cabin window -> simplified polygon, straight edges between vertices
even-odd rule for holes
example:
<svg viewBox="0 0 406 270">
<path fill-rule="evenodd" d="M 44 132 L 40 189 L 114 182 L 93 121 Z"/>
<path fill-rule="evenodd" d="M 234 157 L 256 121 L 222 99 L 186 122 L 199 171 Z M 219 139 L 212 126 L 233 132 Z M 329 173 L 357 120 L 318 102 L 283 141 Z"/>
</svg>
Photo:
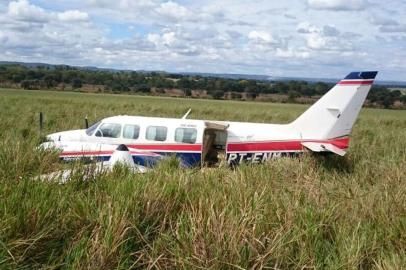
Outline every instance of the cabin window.
<svg viewBox="0 0 406 270">
<path fill-rule="evenodd" d="M 105 137 L 116 138 L 120 137 L 121 129 L 121 125 L 119 124 L 109 123 L 105 123 L 101 125 L 95 134 L 95 136 L 100 137 Z"/>
<path fill-rule="evenodd" d="M 136 125 L 124 125 L 123 132 L 123 138 L 130 139 L 138 139 L 139 136 L 140 126 Z"/>
<path fill-rule="evenodd" d="M 196 142 L 197 134 L 197 130 L 194 128 L 177 128 L 175 131 L 175 141 L 178 142 L 184 143 L 188 143 L 192 144 Z"/>
<path fill-rule="evenodd" d="M 165 141 L 167 136 L 167 127 L 161 126 L 149 126 L 147 129 L 146 134 L 146 138 L 147 140 L 160 141 Z"/>
<path fill-rule="evenodd" d="M 100 121 L 94 124 L 88 128 L 86 130 L 86 134 L 89 136 L 93 135 L 94 131 L 96 130 L 100 123 Z"/>
</svg>

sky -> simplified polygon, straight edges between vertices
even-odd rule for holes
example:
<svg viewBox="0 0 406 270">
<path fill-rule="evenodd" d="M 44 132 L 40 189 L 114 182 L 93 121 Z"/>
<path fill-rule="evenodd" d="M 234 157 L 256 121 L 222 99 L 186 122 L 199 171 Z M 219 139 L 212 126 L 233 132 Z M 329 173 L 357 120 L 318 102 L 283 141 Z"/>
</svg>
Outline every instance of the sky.
<svg viewBox="0 0 406 270">
<path fill-rule="evenodd" d="M 379 80 L 393 80 L 406 81 L 406 0 L 293 0 L 285 1 L 263 0 L 254 1 L 242 0 L 83 0 L 52 1 L 48 0 L 0 0 L 0 60 L 11 61 L 37 62 L 134 70 L 162 70 L 172 72 L 197 72 L 255 74 L 274 76 L 328 78 L 341 78 L 351 71 L 379 70 Z"/>
</svg>

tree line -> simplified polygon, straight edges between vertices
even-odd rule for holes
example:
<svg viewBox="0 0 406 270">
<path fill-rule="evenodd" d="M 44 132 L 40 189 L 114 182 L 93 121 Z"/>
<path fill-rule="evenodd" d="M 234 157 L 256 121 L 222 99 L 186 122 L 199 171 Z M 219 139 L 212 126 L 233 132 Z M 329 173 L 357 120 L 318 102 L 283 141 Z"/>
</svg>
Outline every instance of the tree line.
<svg viewBox="0 0 406 270">
<path fill-rule="evenodd" d="M 55 89 L 62 86 L 68 86 L 72 89 L 82 89 L 86 85 L 90 85 L 102 91 L 132 93 L 143 93 L 147 94 L 153 92 L 162 93 L 168 89 L 175 89 L 183 91 L 184 96 L 193 96 L 193 92 L 205 92 L 207 96 L 217 99 L 227 98 L 232 99 L 241 99 L 242 97 L 254 99 L 260 95 L 275 94 L 286 96 L 289 102 L 295 102 L 299 98 L 315 98 L 324 94 L 333 86 L 324 82 L 310 83 L 303 81 L 267 81 L 210 77 L 195 75 L 185 75 L 160 72 L 146 72 L 99 70 L 84 69 L 67 66 L 50 66 L 28 67 L 21 65 L 0 65 L 0 86 L 17 87 L 31 90 L 44 89 Z M 406 105 L 406 95 L 398 90 L 391 91 L 387 87 L 377 85 L 372 88 L 367 98 L 370 104 L 387 108 L 391 107 L 397 102 Z"/>
</svg>

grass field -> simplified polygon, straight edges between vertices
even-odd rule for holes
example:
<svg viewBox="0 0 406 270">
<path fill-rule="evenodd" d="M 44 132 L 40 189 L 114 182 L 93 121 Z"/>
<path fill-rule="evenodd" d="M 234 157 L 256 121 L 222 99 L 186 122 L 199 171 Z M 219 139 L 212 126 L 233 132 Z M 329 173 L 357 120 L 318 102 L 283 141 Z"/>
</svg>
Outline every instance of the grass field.
<svg viewBox="0 0 406 270">
<path fill-rule="evenodd" d="M 89 181 L 82 181 L 80 172 L 64 185 L 37 181 L 34 177 L 59 167 L 58 158 L 54 153 L 46 153 L 35 149 L 41 140 L 38 130 L 38 114 L 41 110 L 45 115 L 44 133 L 83 127 L 85 114 L 93 122 L 103 117 L 119 114 L 154 116 L 181 117 L 189 107 L 193 110 L 189 118 L 281 123 L 286 123 L 296 118 L 307 107 L 301 105 L 182 99 L 112 95 L 13 90 L 2 89 L 0 96 L 0 269 L 145 269 L 193 269 L 197 268 L 224 269 L 310 269 L 406 269 L 406 111 L 363 109 L 352 134 L 349 152 L 345 157 L 315 157 L 310 155 L 297 159 L 282 159 L 260 165 L 210 169 L 178 169 L 172 159 L 164 163 L 156 170 L 142 175 L 132 174 L 122 167 L 109 174 L 96 175 Z"/>
</svg>

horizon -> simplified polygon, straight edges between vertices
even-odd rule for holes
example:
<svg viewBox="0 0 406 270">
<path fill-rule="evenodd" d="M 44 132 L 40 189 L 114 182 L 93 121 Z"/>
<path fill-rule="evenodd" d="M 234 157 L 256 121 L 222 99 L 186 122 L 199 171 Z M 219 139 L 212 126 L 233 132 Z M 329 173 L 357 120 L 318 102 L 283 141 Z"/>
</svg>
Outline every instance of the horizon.
<svg viewBox="0 0 406 270">
<path fill-rule="evenodd" d="M 122 69 L 110 68 L 94 66 L 75 66 L 64 64 L 54 64 L 39 62 L 24 62 L 8 61 L 4 61 L 0 59 L 0 65 L 4 65 L 13 64 L 35 66 L 35 65 L 64 66 L 68 66 L 74 68 L 83 69 L 87 69 L 92 70 L 92 69 L 122 72 L 161 72 L 169 74 L 190 75 L 194 75 L 194 74 L 202 76 L 206 75 L 220 78 L 230 76 L 241 76 L 241 79 L 246 79 L 249 77 L 268 77 L 264 80 L 273 81 L 271 80 L 280 81 L 301 80 L 309 82 L 318 82 L 333 83 L 337 82 L 342 79 L 345 75 L 341 77 L 334 78 L 318 77 L 295 77 L 275 76 L 263 74 L 236 73 L 221 73 L 199 72 L 189 71 L 185 72 L 181 72 L 162 70 L 141 70 Z M 406 86 L 406 81 L 392 80 L 388 80 L 376 79 L 374 84 L 385 85 L 389 85 L 393 83 L 395 87 L 396 86 Z M 263 78 L 258 78 L 255 80 L 263 80 Z M 235 79 L 234 77 L 229 79 Z M 353 72 L 358 72 L 356 71 L 350 71 Z"/>
<path fill-rule="evenodd" d="M 12 62 L 46 63 L 50 64 L 123 70 L 163 71 L 175 73 L 199 73 L 298 78 L 320 79 L 341 78 L 352 71 L 379 70 L 377 81 L 388 81 L 405 82 L 406 67 L 402 64 L 406 58 L 406 54 L 403 49 L 406 45 L 406 3 L 396 0 L 388 4 L 373 0 L 318 0 L 296 1 L 289 3 L 269 3 L 265 1 L 253 3 L 226 0 L 220 8 L 213 0 L 197 1 L 170 1 L 150 0 L 136 1 L 120 0 L 116 3 L 103 0 L 66 1 L 57 3 L 47 0 L 8 0 L 0 3 L 0 21 L 4 27 L 0 31 L 0 59 Z"/>
</svg>

